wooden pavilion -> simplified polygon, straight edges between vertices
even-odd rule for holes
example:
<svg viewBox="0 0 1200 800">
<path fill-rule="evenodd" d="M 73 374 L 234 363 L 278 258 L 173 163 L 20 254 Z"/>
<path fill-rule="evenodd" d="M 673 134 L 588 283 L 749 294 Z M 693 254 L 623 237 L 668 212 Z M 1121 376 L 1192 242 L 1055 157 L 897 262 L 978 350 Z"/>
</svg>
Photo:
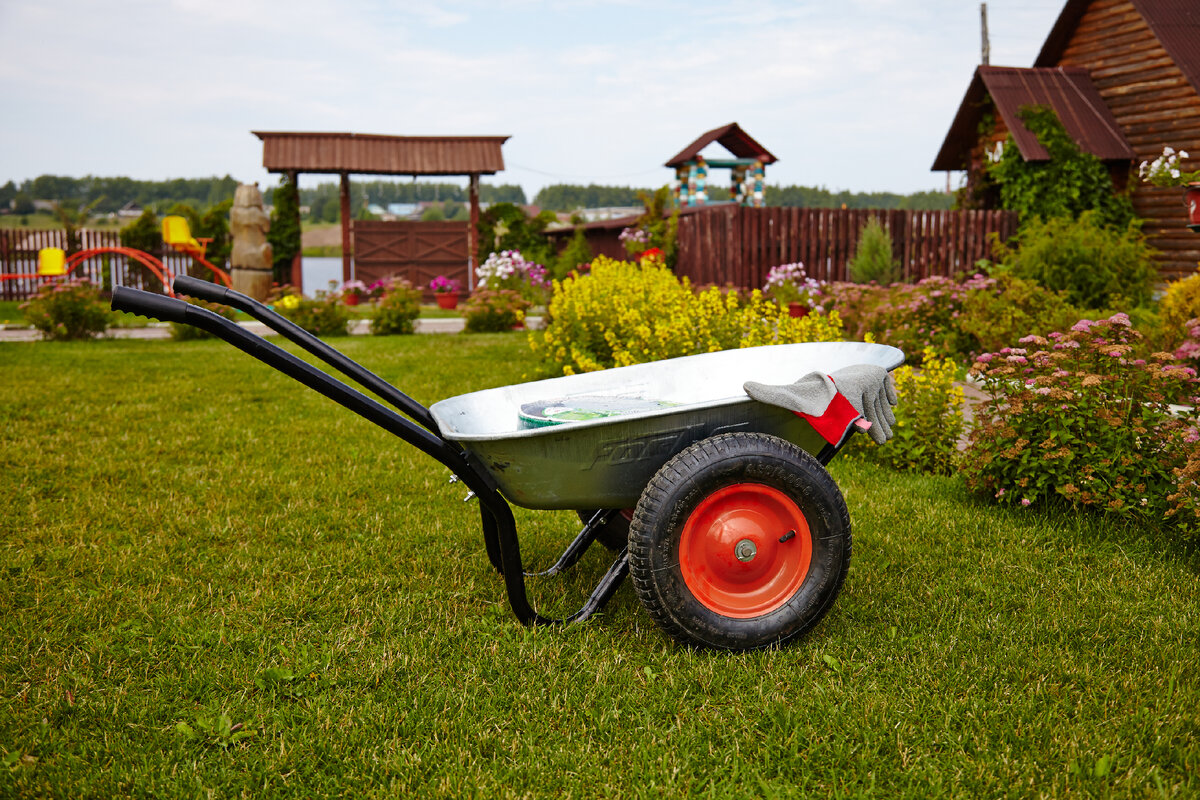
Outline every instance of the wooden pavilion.
<svg viewBox="0 0 1200 800">
<path fill-rule="evenodd" d="M 467 227 L 467 282 L 473 282 L 476 229 L 479 217 L 479 175 L 492 175 L 504 169 L 501 147 L 510 136 L 399 136 L 349 133 L 277 132 L 252 131 L 263 143 L 263 165 L 269 172 L 286 174 L 294 184 L 300 173 L 339 174 L 343 261 L 343 282 L 353 279 L 351 257 L 353 250 L 349 175 L 354 174 L 428 176 L 469 176 L 470 223 Z"/>
</svg>

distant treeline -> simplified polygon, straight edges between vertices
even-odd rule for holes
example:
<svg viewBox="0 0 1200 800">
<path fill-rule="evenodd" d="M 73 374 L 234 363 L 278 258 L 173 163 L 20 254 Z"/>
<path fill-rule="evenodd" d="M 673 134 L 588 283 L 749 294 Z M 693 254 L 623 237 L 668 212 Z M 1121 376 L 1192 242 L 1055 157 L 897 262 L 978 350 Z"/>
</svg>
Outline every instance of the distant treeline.
<svg viewBox="0 0 1200 800">
<path fill-rule="evenodd" d="M 94 213 L 103 214 L 114 212 L 131 203 L 144 207 L 151 206 L 165 208 L 180 203 L 199 208 L 207 208 L 233 197 L 238 181 L 229 176 L 192 179 L 181 178 L 162 181 L 145 181 L 122 177 L 106 177 L 86 176 L 82 178 L 48 175 L 42 175 L 19 184 L 9 181 L 0 187 L 0 207 L 7 208 L 11 203 L 18 214 L 32 212 L 32 200 L 57 202 L 65 207 L 77 208 L 95 202 Z"/>
<path fill-rule="evenodd" d="M 96 202 L 92 212 L 98 215 L 114 212 L 131 203 L 161 211 L 177 204 L 185 204 L 198 209 L 209 208 L 233 197 L 238 181 L 231 176 L 157 181 L 136 180 L 125 177 L 74 177 L 44 175 L 18 183 L 10 180 L 0 187 L 0 207 L 24 214 L 33 212 L 33 201 L 50 201 L 74 209 Z M 424 201 L 467 201 L 467 188 L 451 183 L 420 183 L 378 181 L 351 182 L 351 201 L 357 215 L 368 204 L 412 203 Z M 301 204 L 310 207 L 310 216 L 318 220 L 337 221 L 339 205 L 339 186 L 337 182 L 327 182 L 310 189 L 300 189 Z M 524 206 L 526 198 L 521 186 L 480 184 L 481 202 L 508 202 Z M 266 202 L 270 205 L 275 184 L 262 187 Z"/>
<path fill-rule="evenodd" d="M 238 182 L 232 176 L 156 181 L 145 181 L 122 177 L 72 177 L 44 175 L 18 184 L 10 180 L 0 187 L 0 208 L 30 214 L 35 200 L 50 201 L 76 208 L 95 202 L 94 214 L 112 213 L 131 203 L 160 211 L 180 203 L 202 210 L 232 198 Z M 906 195 L 884 192 L 863 193 L 844 191 L 834 192 L 821 187 L 766 185 L 765 200 L 768 206 L 873 208 L 888 209 L 951 209 L 954 197 L 933 190 Z M 351 182 L 351 205 L 356 216 L 364 215 L 367 205 L 386 206 L 393 203 L 441 202 L 467 203 L 467 188 L 454 183 L 441 183 L 376 180 Z M 559 184 L 543 187 L 533 199 L 533 205 L 552 211 L 570 212 L 576 209 L 641 205 L 637 193 L 653 191 L 631 187 Z M 308 218 L 317 221 L 337 222 L 340 205 L 338 182 L 332 181 L 300 190 L 300 204 L 309 209 Z M 527 204 L 526 194 L 519 185 L 480 183 L 480 202 Z M 724 199 L 724 186 L 711 184 L 712 199 Z M 271 204 L 274 185 L 262 187 L 267 204 Z"/>
<path fill-rule="evenodd" d="M 447 202 L 462 204 L 469 201 L 467 188 L 453 183 L 397 182 L 379 180 L 362 182 L 351 181 L 350 189 L 351 208 L 358 217 L 368 205 L 377 205 L 385 208 L 394 203 Z M 309 219 L 332 222 L 339 220 L 340 200 L 340 187 L 338 182 L 326 182 L 315 188 L 300 188 L 300 205 L 309 209 Z M 505 184 L 494 186 L 480 181 L 480 202 L 485 203 L 506 202 L 521 205 L 526 205 L 526 196 L 521 186 Z"/>
<path fill-rule="evenodd" d="M 768 184 L 765 188 L 765 205 L 820 208 L 865 208 L 931 210 L 952 208 L 954 196 L 935 191 L 927 191 L 906 195 L 884 192 L 860 193 L 845 191 L 833 192 L 822 187 L 788 186 L 779 187 Z M 535 196 L 533 204 L 552 211 L 570 211 L 581 208 L 639 206 L 638 192 L 652 193 L 652 189 L 590 185 L 586 186 L 559 184 L 545 187 Z M 710 197 L 715 200 L 724 200 L 728 188 L 717 183 L 709 185 Z"/>
</svg>

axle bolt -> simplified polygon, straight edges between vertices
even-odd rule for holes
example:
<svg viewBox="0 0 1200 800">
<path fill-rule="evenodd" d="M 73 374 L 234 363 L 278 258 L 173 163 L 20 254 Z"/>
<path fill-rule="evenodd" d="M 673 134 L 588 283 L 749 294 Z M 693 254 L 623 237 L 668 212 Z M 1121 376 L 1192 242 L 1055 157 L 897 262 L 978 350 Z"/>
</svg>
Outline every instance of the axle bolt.
<svg viewBox="0 0 1200 800">
<path fill-rule="evenodd" d="M 735 546 L 735 555 L 738 560 L 742 562 L 748 562 L 752 560 L 756 557 L 757 551 L 756 545 L 750 539 L 741 539 Z"/>
</svg>

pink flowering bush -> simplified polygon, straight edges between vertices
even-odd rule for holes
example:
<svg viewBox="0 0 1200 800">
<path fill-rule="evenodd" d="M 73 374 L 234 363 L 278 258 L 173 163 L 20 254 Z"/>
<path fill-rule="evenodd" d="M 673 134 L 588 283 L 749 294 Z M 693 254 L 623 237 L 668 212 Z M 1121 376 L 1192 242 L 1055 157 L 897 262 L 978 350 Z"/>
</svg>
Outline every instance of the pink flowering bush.
<svg viewBox="0 0 1200 800">
<path fill-rule="evenodd" d="M 1155 522 L 1174 517 L 1181 525 L 1194 526 L 1198 497 L 1195 479 L 1182 477 L 1189 465 L 1200 475 L 1196 403 L 1196 370 L 1176 362 L 1170 353 L 1160 352 L 1138 358 L 1141 335 L 1133 329 L 1126 314 L 1116 314 L 1100 321 L 1080 320 L 1066 333 L 1023 337 L 1019 346 L 980 355 L 971 370 L 983 383 L 990 399 L 978 409 L 969 447 L 964 455 L 963 471 L 969 488 L 996 501 L 1023 506 L 1061 502 Z"/>
<path fill-rule="evenodd" d="M 544 265 L 526 260 L 518 250 L 506 250 L 498 253 L 493 251 L 488 257 L 476 270 L 479 288 L 493 290 L 506 289 L 516 291 L 531 304 L 542 304 L 547 300 L 551 287 L 551 279 Z"/>
<path fill-rule="evenodd" d="M 928 348 L 968 363 L 975 354 L 994 350 L 1016 342 L 1018 338 L 1031 331 L 1043 334 L 1069 325 L 1080 316 L 1078 310 L 1070 306 L 1061 295 L 1044 289 L 1031 282 L 1007 274 L 992 278 L 978 274 L 962 282 L 937 276 L 924 279 L 915 284 L 895 284 L 885 287 L 843 283 L 822 284 L 815 296 L 822 309 L 837 309 L 845 322 L 849 338 L 862 339 L 869 333 L 879 341 L 904 349 L 914 363 L 920 363 L 922 353 Z"/>
<path fill-rule="evenodd" d="M 819 304 L 819 299 L 822 295 L 822 283 L 808 276 L 802 262 L 796 262 L 772 267 L 768 272 L 763 291 L 783 307 L 795 301 L 813 308 Z"/>
<path fill-rule="evenodd" d="M 88 339 L 104 333 L 112 316 L 107 303 L 102 299 L 98 288 L 84 277 L 44 283 L 34 297 L 19 306 L 29 324 L 41 332 L 45 339 L 54 340 Z"/>
</svg>

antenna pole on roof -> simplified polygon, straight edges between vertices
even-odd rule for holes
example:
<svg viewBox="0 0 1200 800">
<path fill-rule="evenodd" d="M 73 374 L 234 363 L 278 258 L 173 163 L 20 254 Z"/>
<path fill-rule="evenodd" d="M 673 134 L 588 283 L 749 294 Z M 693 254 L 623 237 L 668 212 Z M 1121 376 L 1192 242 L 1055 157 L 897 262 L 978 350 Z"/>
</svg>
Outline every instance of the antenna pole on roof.
<svg viewBox="0 0 1200 800">
<path fill-rule="evenodd" d="M 985 66 L 989 65 L 990 59 L 990 45 L 988 32 L 987 11 L 987 2 L 981 3 L 981 64 Z"/>
</svg>

